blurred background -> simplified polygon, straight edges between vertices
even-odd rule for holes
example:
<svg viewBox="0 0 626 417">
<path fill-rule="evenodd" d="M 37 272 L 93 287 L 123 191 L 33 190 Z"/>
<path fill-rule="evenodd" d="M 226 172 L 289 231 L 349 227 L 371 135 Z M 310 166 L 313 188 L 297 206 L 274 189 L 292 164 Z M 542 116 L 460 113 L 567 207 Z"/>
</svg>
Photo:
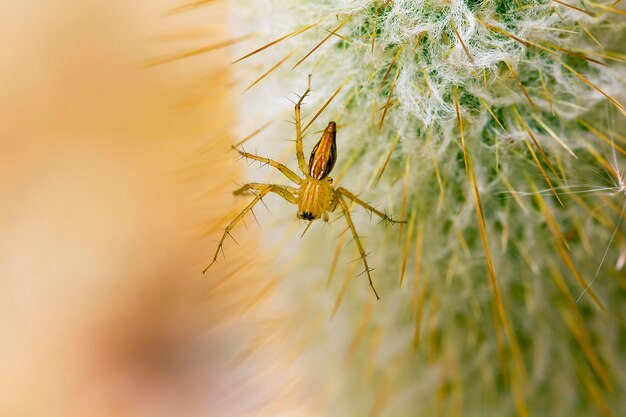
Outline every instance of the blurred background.
<svg viewBox="0 0 626 417">
<path fill-rule="evenodd" d="M 205 277 L 201 273 L 213 254 L 216 229 L 222 227 L 234 204 L 230 191 L 240 172 L 229 149 L 234 113 L 227 93 L 230 80 L 226 65 L 233 59 L 220 50 L 188 60 L 145 68 L 150 59 L 223 41 L 229 17 L 226 5 L 192 13 L 172 13 L 175 2 L 158 0 L 103 1 L 47 1 L 1 2 L 0 82 L 3 98 L 0 108 L 0 416 L 210 416 L 279 415 L 289 409 L 289 398 L 297 399 L 297 385 L 273 355 L 271 345 L 253 332 L 265 323 L 265 338 L 282 332 L 276 313 L 265 306 L 273 285 L 252 232 L 241 230 L 229 251 L 229 262 L 218 265 Z M 247 321 L 240 312 L 262 311 Z M 255 251 L 254 259 L 244 255 Z"/>
</svg>

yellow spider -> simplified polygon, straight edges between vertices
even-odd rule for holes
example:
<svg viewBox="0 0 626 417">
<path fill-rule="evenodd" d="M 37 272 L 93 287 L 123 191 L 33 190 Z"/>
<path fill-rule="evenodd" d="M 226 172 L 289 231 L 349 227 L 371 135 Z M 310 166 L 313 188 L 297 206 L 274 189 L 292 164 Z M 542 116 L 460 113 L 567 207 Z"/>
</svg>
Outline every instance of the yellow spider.
<svg viewBox="0 0 626 417">
<path fill-rule="evenodd" d="M 251 183 L 246 184 L 234 192 L 235 196 L 251 194 L 256 196 L 227 226 L 219 242 L 212 262 L 205 268 L 204 272 L 217 262 L 217 258 L 227 236 L 236 224 L 266 195 L 271 192 L 279 195 L 289 202 L 298 206 L 297 218 L 311 222 L 320 218 L 327 222 L 329 218 L 328 213 L 334 211 L 339 205 L 343 211 L 348 227 L 351 231 L 356 243 L 370 285 L 377 299 L 380 299 L 372 281 L 365 251 L 353 223 L 345 197 L 385 220 L 394 223 L 401 223 L 363 201 L 346 189 L 341 187 L 334 189 L 333 180 L 329 175 L 333 168 L 336 161 L 337 150 L 336 145 L 336 135 L 337 127 L 334 121 L 329 122 L 319 141 L 312 150 L 308 167 L 304 157 L 302 139 L 300 110 L 302 102 L 311 90 L 309 77 L 309 86 L 295 106 L 296 146 L 296 153 L 299 167 L 305 178 L 300 178 L 297 174 L 284 165 L 271 159 L 251 154 L 241 150 L 235 149 L 242 157 L 269 165 L 277 169 L 299 187 L 288 186 L 275 184 Z"/>
</svg>

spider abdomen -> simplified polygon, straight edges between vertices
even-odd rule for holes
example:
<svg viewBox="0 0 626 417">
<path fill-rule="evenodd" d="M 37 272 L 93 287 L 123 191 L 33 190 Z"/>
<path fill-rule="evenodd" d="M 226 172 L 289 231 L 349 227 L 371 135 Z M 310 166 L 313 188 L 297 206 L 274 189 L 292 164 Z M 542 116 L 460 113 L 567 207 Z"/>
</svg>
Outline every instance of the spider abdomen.
<svg viewBox="0 0 626 417">
<path fill-rule="evenodd" d="M 320 139 L 313 149 L 311 153 L 309 164 L 309 176 L 316 180 L 322 180 L 328 176 L 332 170 L 336 161 L 337 156 L 336 137 L 336 122 L 330 121 Z"/>
<path fill-rule="evenodd" d="M 332 185 L 326 179 L 322 180 L 307 179 L 301 183 L 298 193 L 298 211 L 297 218 L 313 221 L 321 217 L 325 212 L 330 211 L 333 204 L 334 192 Z"/>
</svg>

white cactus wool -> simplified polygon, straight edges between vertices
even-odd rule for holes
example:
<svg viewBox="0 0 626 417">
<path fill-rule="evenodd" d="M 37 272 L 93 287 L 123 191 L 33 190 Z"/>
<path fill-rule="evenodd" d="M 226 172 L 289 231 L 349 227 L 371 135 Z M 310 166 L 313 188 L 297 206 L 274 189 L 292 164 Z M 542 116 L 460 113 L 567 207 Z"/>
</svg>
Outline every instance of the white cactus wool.
<svg viewBox="0 0 626 417">
<path fill-rule="evenodd" d="M 291 250 L 276 263 L 292 264 L 281 292 L 299 323 L 288 351 L 300 360 L 322 416 L 610 416 L 626 415 L 626 273 L 623 267 L 626 245 L 624 222 L 626 150 L 624 96 L 623 12 L 612 1 L 551 0 L 419 0 L 341 1 L 251 0 L 232 3 L 238 36 L 254 32 L 257 36 L 237 48 L 243 58 L 234 67 L 245 93 L 240 101 L 242 134 L 264 127 L 247 147 L 295 167 L 293 147 L 287 140 L 296 138 L 292 124 L 281 122 L 293 116 L 293 105 L 286 100 L 304 92 L 311 73 L 313 91 L 303 107 L 306 153 L 331 119 L 337 122 L 338 160 L 332 176 L 363 199 L 408 222 L 402 225 L 379 225 L 353 204 L 357 229 L 362 234 L 381 301 L 376 301 L 368 286 L 351 239 L 339 211 L 325 227 L 314 227 L 301 239 L 290 239 Z M 283 223 L 297 223 L 291 206 L 272 214 Z M 276 231 L 269 225 L 264 230 L 270 240 Z"/>
</svg>

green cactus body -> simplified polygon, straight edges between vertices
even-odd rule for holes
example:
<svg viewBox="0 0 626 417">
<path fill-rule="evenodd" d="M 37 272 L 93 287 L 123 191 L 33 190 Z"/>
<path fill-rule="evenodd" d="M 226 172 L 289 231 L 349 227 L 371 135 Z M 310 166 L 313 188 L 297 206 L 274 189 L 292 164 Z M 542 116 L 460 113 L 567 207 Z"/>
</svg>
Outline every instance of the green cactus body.
<svg viewBox="0 0 626 417">
<path fill-rule="evenodd" d="M 248 94 L 241 111 L 249 119 L 248 105 L 261 97 L 286 111 L 289 105 L 274 88 L 287 84 L 291 91 L 303 92 L 308 74 L 313 74 L 313 93 L 306 106 L 309 120 L 331 99 L 307 133 L 305 144 L 308 150 L 329 120 L 337 121 L 338 168 L 341 183 L 407 221 L 406 225 L 384 227 L 364 216 L 355 216 L 376 271 L 372 274 L 382 299 L 376 303 L 353 260 L 350 238 L 335 239 L 345 227 L 341 220 L 310 232 L 299 244 L 298 269 L 309 272 L 291 275 L 284 289 L 302 328 L 294 330 L 303 362 L 323 414 L 337 416 L 555 416 L 626 415 L 626 279 L 622 265 L 626 251 L 622 173 L 626 163 L 623 98 L 624 55 L 611 49 L 623 33 L 623 21 L 611 3 L 513 0 L 272 1 L 250 0 L 234 6 L 240 20 L 263 34 L 240 50 L 243 54 L 290 33 L 294 34 L 237 64 L 238 72 L 247 84 L 271 70 Z M 292 139 L 293 128 L 283 125 L 256 139 L 258 146 L 283 147 L 275 138 Z M 335 249 L 342 251 L 329 289 L 325 287 Z M 324 252 L 313 259 L 305 254 Z"/>
</svg>

